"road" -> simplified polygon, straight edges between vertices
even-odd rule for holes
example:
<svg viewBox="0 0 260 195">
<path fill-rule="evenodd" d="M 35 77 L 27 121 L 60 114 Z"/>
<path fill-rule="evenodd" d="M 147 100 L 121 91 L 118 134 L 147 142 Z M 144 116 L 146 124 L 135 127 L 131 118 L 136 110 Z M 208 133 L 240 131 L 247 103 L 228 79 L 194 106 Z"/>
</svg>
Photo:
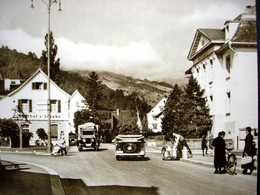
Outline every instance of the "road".
<svg viewBox="0 0 260 195">
<path fill-rule="evenodd" d="M 142 160 L 133 159 L 116 161 L 114 154 L 113 145 L 103 144 L 98 152 L 89 150 L 81 152 L 77 151 L 76 147 L 71 147 L 67 156 L 42 156 L 31 154 L 25 154 L 1 153 L 2 160 L 3 159 L 34 163 L 45 166 L 56 171 L 60 176 L 63 181 L 72 184 L 82 180 L 84 184 L 94 189 L 100 186 L 103 188 L 115 186 L 128 188 L 131 190 L 153 192 L 156 194 L 168 195 L 169 194 L 208 194 L 230 194 L 234 195 L 239 194 L 243 195 L 247 194 L 251 195 L 256 194 L 257 178 L 256 176 L 238 174 L 233 176 L 226 174 L 213 174 L 214 169 L 181 161 L 162 161 L 160 155 L 155 153 L 147 153 L 146 158 Z"/>
</svg>

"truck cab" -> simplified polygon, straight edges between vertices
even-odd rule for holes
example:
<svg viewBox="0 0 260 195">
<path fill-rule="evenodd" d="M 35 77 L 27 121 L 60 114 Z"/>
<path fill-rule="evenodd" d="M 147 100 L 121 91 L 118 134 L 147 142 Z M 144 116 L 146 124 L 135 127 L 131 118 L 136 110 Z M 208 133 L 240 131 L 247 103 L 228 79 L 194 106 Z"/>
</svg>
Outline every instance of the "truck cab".
<svg viewBox="0 0 260 195">
<path fill-rule="evenodd" d="M 81 125 L 78 126 L 78 133 L 77 146 L 79 151 L 81 151 L 85 148 L 92 148 L 96 150 L 99 150 L 100 142 L 99 143 L 98 130 L 98 126 L 93 123 L 89 122 L 90 123 L 85 123 Z"/>
</svg>

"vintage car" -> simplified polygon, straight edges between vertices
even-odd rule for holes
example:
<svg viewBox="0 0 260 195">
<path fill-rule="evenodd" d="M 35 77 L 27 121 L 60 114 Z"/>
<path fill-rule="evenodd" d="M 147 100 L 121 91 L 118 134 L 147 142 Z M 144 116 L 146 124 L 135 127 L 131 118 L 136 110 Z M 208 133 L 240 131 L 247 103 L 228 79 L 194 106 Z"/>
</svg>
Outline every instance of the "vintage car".
<svg viewBox="0 0 260 195">
<path fill-rule="evenodd" d="M 144 158 L 145 154 L 145 145 L 144 136 L 140 135 L 117 135 L 114 141 L 116 145 L 115 148 L 115 155 L 117 160 L 119 160 L 124 157 L 139 157 Z"/>
<path fill-rule="evenodd" d="M 99 150 L 100 142 L 99 143 L 98 132 L 98 126 L 93 123 L 89 122 L 78 126 L 78 135 L 77 146 L 79 151 L 81 151 L 85 148 L 92 148 L 96 150 Z"/>
</svg>

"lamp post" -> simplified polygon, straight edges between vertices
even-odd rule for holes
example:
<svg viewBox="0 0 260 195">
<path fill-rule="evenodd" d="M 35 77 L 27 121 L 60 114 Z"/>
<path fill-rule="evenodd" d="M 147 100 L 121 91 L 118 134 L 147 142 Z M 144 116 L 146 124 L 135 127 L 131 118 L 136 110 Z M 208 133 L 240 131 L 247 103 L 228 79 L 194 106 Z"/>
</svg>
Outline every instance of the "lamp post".
<svg viewBox="0 0 260 195">
<path fill-rule="evenodd" d="M 48 94 L 47 105 L 47 109 L 48 127 L 47 131 L 48 133 L 48 141 L 47 152 L 50 153 L 51 153 L 52 148 L 51 147 L 51 120 L 50 113 L 51 115 L 50 102 L 50 20 L 51 6 L 55 3 L 56 5 L 57 1 L 58 0 L 45 0 L 47 1 L 41 0 L 47 7 L 48 13 L 48 82 L 47 86 Z M 62 11 L 61 8 L 61 0 L 59 0 L 59 8 L 58 10 L 59 12 Z M 33 1 L 34 0 L 31 0 L 31 4 L 30 8 L 34 8 Z"/>
</svg>

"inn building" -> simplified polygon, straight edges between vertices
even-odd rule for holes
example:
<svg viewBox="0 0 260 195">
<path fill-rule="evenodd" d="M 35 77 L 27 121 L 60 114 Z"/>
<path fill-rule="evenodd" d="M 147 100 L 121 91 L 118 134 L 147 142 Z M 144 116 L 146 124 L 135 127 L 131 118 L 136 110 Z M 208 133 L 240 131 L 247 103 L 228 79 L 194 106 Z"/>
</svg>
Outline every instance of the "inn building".
<svg viewBox="0 0 260 195">
<path fill-rule="evenodd" d="M 39 69 L 33 73 L 29 79 L 25 81 L 22 85 L 7 95 L 0 99 L 0 118 L 13 118 L 14 114 L 14 109 L 18 109 L 23 112 L 27 116 L 28 122 L 23 122 L 22 126 L 23 130 L 26 130 L 34 134 L 30 141 L 30 145 L 35 145 L 37 140 L 40 140 L 36 132 L 39 129 L 44 129 L 47 134 L 48 132 L 47 101 L 48 97 L 48 92 L 47 88 L 48 76 L 40 69 Z M 76 111 L 83 108 L 82 101 L 83 98 L 78 91 L 74 91 L 73 97 L 64 91 L 51 80 L 50 81 L 50 91 L 51 125 L 50 127 L 52 140 L 58 140 L 62 131 L 63 131 L 65 135 L 66 140 L 66 144 L 69 145 L 69 132 L 74 132 L 73 118 Z"/>
<path fill-rule="evenodd" d="M 188 56 L 188 60 L 192 61 L 193 65 L 184 73 L 188 76 L 191 75 L 196 78 L 202 89 L 204 89 L 210 111 L 213 121 L 213 125 L 211 132 L 215 138 L 221 130 L 226 132 L 225 138 L 233 141 L 235 149 L 244 149 L 245 127 L 250 126 L 254 129 L 253 133 L 256 143 L 258 135 L 258 114 L 257 59 L 257 45 L 256 22 L 256 13 L 255 6 L 247 6 L 245 13 L 241 14 L 233 20 L 227 21 L 222 29 L 215 29 L 205 28 L 197 29 Z"/>
</svg>

